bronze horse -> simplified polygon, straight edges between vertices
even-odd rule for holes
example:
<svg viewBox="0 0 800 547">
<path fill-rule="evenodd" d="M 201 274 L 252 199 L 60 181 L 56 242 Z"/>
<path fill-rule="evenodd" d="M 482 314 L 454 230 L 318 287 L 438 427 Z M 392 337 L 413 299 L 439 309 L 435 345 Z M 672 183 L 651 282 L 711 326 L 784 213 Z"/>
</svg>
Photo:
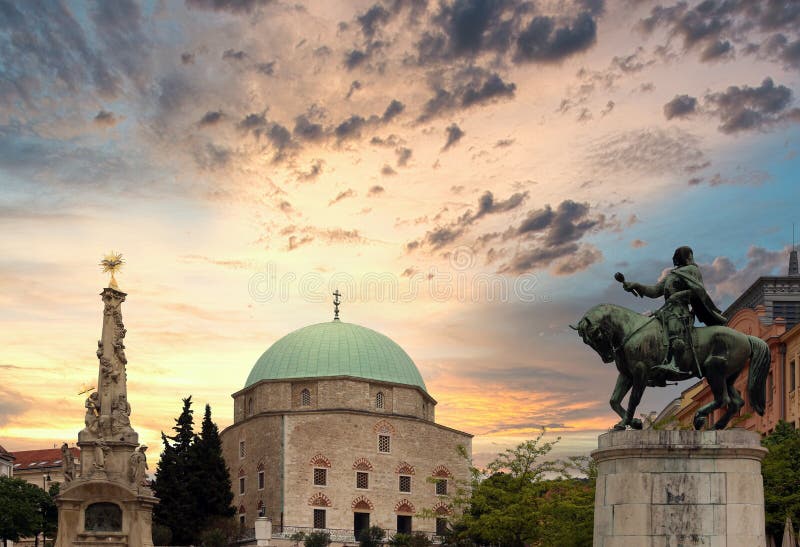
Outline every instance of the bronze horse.
<svg viewBox="0 0 800 547">
<path fill-rule="evenodd" d="M 678 377 L 652 368 L 664 361 L 668 350 L 661 322 L 654 316 L 649 317 L 623 307 L 610 304 L 600 304 L 590 309 L 573 329 L 577 330 L 584 342 L 597 352 L 605 363 L 615 362 L 619 374 L 610 402 L 611 408 L 622 418 L 613 429 L 642 428 L 642 421 L 633 417 L 646 386 L 663 386 L 669 381 L 686 379 L 686 375 Z M 749 360 L 750 364 L 747 386 L 748 397 L 753 408 L 759 415 L 763 415 L 765 403 L 765 385 L 770 363 L 770 352 L 766 343 L 758 337 L 750 336 L 724 326 L 694 328 L 694 353 L 699 370 L 694 371 L 694 377 L 707 379 L 714 396 L 714 401 L 700 408 L 695 415 L 693 423 L 695 429 L 703 429 L 707 415 L 718 408 L 726 407 L 725 413 L 714 425 L 714 429 L 723 429 L 745 403 L 733 384 Z M 623 398 L 630 391 L 627 410 L 621 404 Z"/>
</svg>

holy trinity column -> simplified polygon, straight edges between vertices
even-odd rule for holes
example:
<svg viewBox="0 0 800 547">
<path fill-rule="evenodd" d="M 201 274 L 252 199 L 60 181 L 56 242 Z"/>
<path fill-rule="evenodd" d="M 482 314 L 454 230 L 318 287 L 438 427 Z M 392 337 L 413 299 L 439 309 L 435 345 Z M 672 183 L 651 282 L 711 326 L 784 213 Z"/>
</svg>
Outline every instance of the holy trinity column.
<svg viewBox="0 0 800 547">
<path fill-rule="evenodd" d="M 131 407 L 128 401 L 127 384 L 127 361 L 124 342 L 126 331 L 122 319 L 121 306 L 127 295 L 119 289 L 115 276 L 124 262 L 122 255 L 112 253 L 104 258 L 100 264 L 105 272 L 111 273 L 110 283 L 101 293 L 103 308 L 101 339 L 97 342 L 98 376 L 96 388 L 85 401 L 84 429 L 78 433 L 78 445 L 81 449 L 81 473 L 77 477 L 70 459 L 64 458 L 65 482 L 56 501 L 59 509 L 59 528 L 55 547 L 101 544 L 107 546 L 152 547 L 151 519 L 153 507 L 158 501 L 146 483 L 147 463 L 145 453 L 147 446 L 139 446 L 138 435 L 130 423 Z"/>
</svg>

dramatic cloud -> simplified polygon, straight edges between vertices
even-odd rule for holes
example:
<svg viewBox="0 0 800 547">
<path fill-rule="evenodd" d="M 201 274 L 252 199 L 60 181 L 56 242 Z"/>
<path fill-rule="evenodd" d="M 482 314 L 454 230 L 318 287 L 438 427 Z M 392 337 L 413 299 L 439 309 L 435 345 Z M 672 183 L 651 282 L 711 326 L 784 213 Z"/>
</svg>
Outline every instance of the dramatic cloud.
<svg viewBox="0 0 800 547">
<path fill-rule="evenodd" d="M 381 117 L 381 121 L 385 123 L 390 121 L 404 111 L 405 105 L 401 102 L 395 99 L 391 101 L 391 102 Z"/>
<path fill-rule="evenodd" d="M 785 275 L 785 270 L 788 266 L 789 248 L 773 251 L 752 244 L 746 254 L 747 262 L 739 268 L 730 258 L 723 256 L 718 256 L 710 263 L 699 263 L 706 286 L 715 297 L 731 300 L 737 297 L 760 276 L 777 275 Z"/>
<path fill-rule="evenodd" d="M 117 124 L 119 120 L 117 118 L 114 113 L 104 110 L 100 110 L 94 118 L 94 122 L 98 125 L 106 127 L 111 127 Z"/>
<path fill-rule="evenodd" d="M 454 123 L 447 127 L 446 130 L 447 137 L 446 142 L 441 151 L 446 151 L 459 142 L 461 138 L 466 134 L 458 125 Z"/>
<path fill-rule="evenodd" d="M 586 12 L 579 15 L 574 19 L 560 26 L 555 18 L 544 16 L 534 17 L 528 25 L 520 34 L 517 40 L 517 50 L 515 56 L 516 62 L 558 62 L 573 54 L 587 49 L 595 43 L 597 31 L 596 23 L 592 14 Z"/>
<path fill-rule="evenodd" d="M 506 82 L 496 73 L 475 67 L 471 67 L 460 71 L 454 75 L 452 84 L 449 89 L 439 84 L 435 84 L 433 88 L 434 94 L 424 105 L 418 121 L 426 121 L 434 117 L 459 109 L 466 109 L 478 105 L 488 104 L 503 99 L 513 98 L 516 88 L 516 84 Z"/>
<path fill-rule="evenodd" d="M 676 95 L 672 100 L 664 105 L 663 109 L 666 119 L 669 120 L 676 118 L 686 117 L 696 112 L 697 104 L 697 99 L 686 95 Z"/>
<path fill-rule="evenodd" d="M 221 121 L 224 115 L 221 111 L 209 111 L 199 120 L 198 124 L 201 126 L 210 126 L 215 125 Z"/>
<path fill-rule="evenodd" d="M 783 121 L 800 121 L 800 108 L 790 108 L 792 101 L 792 90 L 782 85 L 775 86 L 771 78 L 766 78 L 759 87 L 740 86 L 731 86 L 724 92 L 711 93 L 705 96 L 705 107 L 716 116 L 720 118 L 719 130 L 725 133 L 733 133 L 741 131 L 763 129 Z"/>
</svg>

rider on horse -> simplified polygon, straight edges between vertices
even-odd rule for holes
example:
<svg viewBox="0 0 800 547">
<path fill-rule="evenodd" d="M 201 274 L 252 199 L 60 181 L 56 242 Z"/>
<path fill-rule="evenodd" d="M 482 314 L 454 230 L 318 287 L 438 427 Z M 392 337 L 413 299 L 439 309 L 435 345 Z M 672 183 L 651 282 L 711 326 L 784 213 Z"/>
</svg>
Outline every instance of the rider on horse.
<svg viewBox="0 0 800 547">
<path fill-rule="evenodd" d="M 657 298 L 661 296 L 665 296 L 665 304 L 655 314 L 664 325 L 668 338 L 669 351 L 664 363 L 653 368 L 662 372 L 668 372 L 689 377 L 696 372 L 702 377 L 701 370 L 694 371 L 692 365 L 699 367 L 692 351 L 691 360 L 685 357 L 686 347 L 692 348 L 692 332 L 695 317 L 708 326 L 725 324 L 727 320 L 711 300 L 704 287 L 701 273 L 694 261 L 692 248 L 685 246 L 677 248 L 673 256 L 674 268 L 660 281 L 654 285 L 647 285 L 631 282 L 623 282 L 623 289 L 641 297 Z"/>
</svg>

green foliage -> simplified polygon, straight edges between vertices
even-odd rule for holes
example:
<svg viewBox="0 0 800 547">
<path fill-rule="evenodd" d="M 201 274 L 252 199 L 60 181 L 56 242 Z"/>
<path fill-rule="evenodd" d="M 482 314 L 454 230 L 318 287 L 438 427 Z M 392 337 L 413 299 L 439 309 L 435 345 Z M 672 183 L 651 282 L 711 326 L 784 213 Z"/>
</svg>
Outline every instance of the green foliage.
<svg viewBox="0 0 800 547">
<path fill-rule="evenodd" d="M 538 436 L 498 455 L 482 473 L 473 468 L 472 484 L 450 499 L 457 516 L 450 521 L 448 532 L 443 539 L 446 545 L 466 546 L 491 544 L 512 547 L 531 545 L 546 547 L 575 547 L 590 546 L 592 541 L 595 481 L 597 474 L 596 466 L 589 457 L 575 457 L 562 461 L 549 461 L 545 459 L 559 439 L 545 443 L 543 430 Z"/>
<path fill-rule="evenodd" d="M 762 473 L 764 484 L 766 527 L 769 534 L 778 539 L 778 544 L 783 533 L 784 524 L 787 516 L 791 516 L 794 523 L 800 522 L 800 431 L 795 430 L 791 424 L 781 421 L 776 426 L 774 432 L 763 440 L 763 444 L 769 451 L 762 464 Z"/>
<path fill-rule="evenodd" d="M 183 408 L 173 427 L 174 435 L 168 436 L 162 432 L 163 451 L 157 466 L 153 489 L 160 502 L 154 509 L 154 522 L 168 528 L 172 535 L 172 545 L 193 545 L 202 540 L 201 534 L 220 529 L 220 519 L 226 521 L 235 511 L 230 505 L 233 497 L 229 475 L 223 459 L 217 426 L 212 422 L 210 406 L 206 405 L 200 436 L 195 436 L 191 395 L 183 400 Z M 227 539 L 229 535 L 226 526 L 221 532 Z M 208 541 L 213 541 L 213 533 Z"/>
<path fill-rule="evenodd" d="M 303 540 L 304 544 L 304 547 L 326 547 L 331 544 L 330 534 L 323 532 L 312 532 L 305 536 Z"/>
<path fill-rule="evenodd" d="M 384 530 L 378 526 L 372 526 L 363 530 L 358 538 L 359 543 L 359 547 L 377 547 L 382 544 L 382 541 L 385 536 Z"/>
<path fill-rule="evenodd" d="M 396 533 L 393 537 L 389 539 L 389 545 L 400 547 L 428 547 L 433 544 L 426 534 L 419 532 L 415 532 L 411 534 Z"/>
<path fill-rule="evenodd" d="M 305 537 L 305 533 L 301 531 L 297 531 L 288 538 L 294 543 L 294 547 L 299 547 L 299 543 L 304 542 Z"/>
<path fill-rule="evenodd" d="M 209 529 L 202 533 L 200 537 L 202 547 L 226 547 L 228 543 L 226 535 L 224 531 L 219 529 Z"/>
<path fill-rule="evenodd" d="M 53 501 L 49 494 L 41 489 L 22 480 L 8 477 L 0 477 L 0 539 L 16 541 L 23 537 L 29 537 L 41 532 L 46 526 L 49 508 L 54 506 Z"/>
</svg>

